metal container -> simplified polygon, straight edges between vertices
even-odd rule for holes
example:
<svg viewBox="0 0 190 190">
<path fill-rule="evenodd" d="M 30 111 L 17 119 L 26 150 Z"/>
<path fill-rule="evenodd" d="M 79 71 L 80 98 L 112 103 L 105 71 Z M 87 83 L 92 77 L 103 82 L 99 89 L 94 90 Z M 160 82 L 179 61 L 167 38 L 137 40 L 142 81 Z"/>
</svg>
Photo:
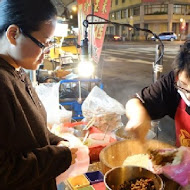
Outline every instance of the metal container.
<svg viewBox="0 0 190 190">
<path fill-rule="evenodd" d="M 135 139 L 134 134 L 131 134 L 125 130 L 125 127 L 121 127 L 121 128 L 116 129 L 114 132 L 115 135 L 117 140 L 120 141 L 120 140 L 131 139 Z M 156 133 L 154 131 L 150 130 L 149 130 L 147 134 L 146 139 L 154 139 L 156 137 Z"/>
<path fill-rule="evenodd" d="M 170 148 L 174 148 L 173 146 L 163 142 L 156 140 L 147 140 L 146 144 L 142 145 L 143 144 L 136 140 L 122 140 L 124 141 L 119 141 L 111 144 L 109 145 L 101 151 L 100 156 L 100 162 L 101 170 L 104 174 L 111 169 L 115 168 L 116 167 L 122 167 L 124 160 L 129 156 L 131 156 L 137 154 L 146 154 L 148 149 L 155 149 Z M 177 190 L 179 186 L 177 183 L 163 176 L 162 175 L 162 180 L 163 178 L 165 185 L 165 189 L 163 190 Z"/>
<path fill-rule="evenodd" d="M 148 178 L 153 180 L 154 184 L 156 190 L 163 190 L 164 188 L 164 184 L 160 176 L 155 174 L 150 171 L 140 167 L 132 166 L 127 166 L 123 167 L 116 167 L 112 169 L 107 172 L 106 173 L 104 177 L 104 181 L 107 190 L 118 190 L 121 188 L 120 185 L 124 184 L 125 181 L 136 180 L 134 179 L 141 178 Z"/>
</svg>

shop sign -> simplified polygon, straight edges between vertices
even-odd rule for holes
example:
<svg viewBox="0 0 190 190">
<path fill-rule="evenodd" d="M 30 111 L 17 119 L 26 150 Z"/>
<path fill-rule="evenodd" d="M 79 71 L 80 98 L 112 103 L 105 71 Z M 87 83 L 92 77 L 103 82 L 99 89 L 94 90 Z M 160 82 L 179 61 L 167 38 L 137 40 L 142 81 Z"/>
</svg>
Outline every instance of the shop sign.
<svg viewBox="0 0 190 190">
<path fill-rule="evenodd" d="M 143 3 L 152 2 L 158 2 L 160 0 L 143 0 Z"/>
<path fill-rule="evenodd" d="M 181 22 L 180 23 L 180 29 L 181 31 L 185 31 L 186 29 L 186 23 L 185 19 Z"/>
<path fill-rule="evenodd" d="M 99 16 L 108 20 L 111 7 L 111 0 L 107 0 L 101 1 L 103 0 L 78 0 L 78 20 L 79 31 L 79 35 L 78 39 L 80 44 L 82 39 L 84 39 L 85 31 L 85 27 L 83 26 L 83 22 L 86 18 L 86 15 L 94 13 L 92 14 Z M 88 30 L 89 47 L 89 51 L 92 56 L 93 60 L 98 64 L 101 53 L 105 35 L 107 24 L 90 24 L 89 23 L 87 32 Z M 87 17 L 90 19 L 88 21 L 98 22 L 105 21 L 101 19 L 96 17 Z"/>
</svg>

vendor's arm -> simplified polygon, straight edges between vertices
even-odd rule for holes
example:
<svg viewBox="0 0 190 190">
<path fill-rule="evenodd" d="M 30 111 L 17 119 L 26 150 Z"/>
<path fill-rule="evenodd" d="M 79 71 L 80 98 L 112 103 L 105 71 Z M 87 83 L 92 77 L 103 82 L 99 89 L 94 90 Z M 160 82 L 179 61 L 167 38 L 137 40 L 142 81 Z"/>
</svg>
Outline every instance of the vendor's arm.
<svg viewBox="0 0 190 190">
<path fill-rule="evenodd" d="M 126 115 L 129 120 L 126 127 L 126 130 L 130 130 L 134 131 L 138 138 L 142 139 L 143 141 L 151 125 L 151 119 L 147 111 L 141 102 L 138 98 L 134 98 L 130 100 L 129 100 L 126 105 Z"/>
<path fill-rule="evenodd" d="M 151 120 L 159 119 L 165 116 L 165 115 L 169 115 L 170 117 L 174 118 L 175 112 L 179 102 L 179 96 L 174 86 L 175 79 L 174 75 L 173 71 L 166 75 L 163 75 L 161 79 L 147 87 L 146 87 L 136 94 L 135 98 L 132 99 L 127 102 L 126 107 L 126 116 L 127 116 L 129 120 L 126 127 L 126 130 L 134 130 L 134 131 L 138 137 L 144 138 L 149 129 L 151 125 Z"/>
<path fill-rule="evenodd" d="M 164 116 L 168 115 L 172 118 L 174 118 L 177 107 L 179 103 L 180 97 L 180 96 L 177 92 L 176 88 L 174 87 L 175 79 L 174 72 L 172 71 L 169 73 L 164 75 L 156 82 L 147 87 L 143 88 L 139 93 L 138 92 L 136 97 L 140 100 L 142 104 L 146 109 L 152 120 L 159 119 L 163 118 Z"/>
</svg>

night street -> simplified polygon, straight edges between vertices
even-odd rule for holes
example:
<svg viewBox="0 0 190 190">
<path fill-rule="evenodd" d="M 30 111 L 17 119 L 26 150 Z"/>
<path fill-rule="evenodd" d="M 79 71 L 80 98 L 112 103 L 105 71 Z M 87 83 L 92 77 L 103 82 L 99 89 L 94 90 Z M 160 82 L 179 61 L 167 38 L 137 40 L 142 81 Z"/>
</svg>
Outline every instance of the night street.
<svg viewBox="0 0 190 190">
<path fill-rule="evenodd" d="M 108 42 L 104 44 L 100 62 L 103 66 L 102 75 L 102 79 L 104 86 L 104 90 L 113 98 L 117 100 L 125 106 L 127 100 L 142 88 L 148 85 L 153 82 L 152 64 L 155 60 L 155 56 L 156 42 Z M 184 42 L 175 41 L 177 42 L 164 42 L 165 51 L 164 52 L 164 59 L 163 66 L 164 64 L 164 69 L 163 73 L 166 73 L 171 70 L 171 65 L 178 51 L 180 46 Z M 173 121 L 167 117 L 161 120 L 160 128 L 163 130 L 158 134 L 160 139 L 172 143 L 173 143 L 173 137 L 175 133 L 173 123 Z M 125 124 L 127 121 L 125 117 L 122 118 Z"/>
</svg>

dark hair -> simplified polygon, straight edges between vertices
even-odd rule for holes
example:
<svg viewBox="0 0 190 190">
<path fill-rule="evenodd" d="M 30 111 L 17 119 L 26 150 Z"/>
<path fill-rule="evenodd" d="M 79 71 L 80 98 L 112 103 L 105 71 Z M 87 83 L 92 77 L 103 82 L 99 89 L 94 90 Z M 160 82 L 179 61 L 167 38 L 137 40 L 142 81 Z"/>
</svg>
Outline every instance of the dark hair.
<svg viewBox="0 0 190 190">
<path fill-rule="evenodd" d="M 50 0 L 0 0 L 0 37 L 4 33 L 11 24 L 14 24 L 21 28 L 29 33 L 33 31 L 35 31 L 39 30 L 40 25 L 43 21 L 47 21 L 57 15 L 57 13 L 56 9 Z"/>
<path fill-rule="evenodd" d="M 180 51 L 176 57 L 176 58 L 173 63 L 173 67 L 176 77 L 181 71 L 185 71 L 187 75 L 188 78 L 190 78 L 190 40 L 188 40 L 181 46 L 180 47 Z"/>
</svg>

